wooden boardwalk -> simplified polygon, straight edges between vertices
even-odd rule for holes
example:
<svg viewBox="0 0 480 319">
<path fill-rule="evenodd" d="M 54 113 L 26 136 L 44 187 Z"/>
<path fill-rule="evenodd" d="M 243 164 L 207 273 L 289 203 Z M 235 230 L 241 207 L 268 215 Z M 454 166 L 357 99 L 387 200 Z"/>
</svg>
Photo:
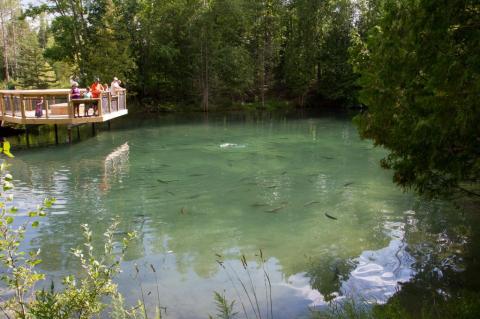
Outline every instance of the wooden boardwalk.
<svg viewBox="0 0 480 319">
<path fill-rule="evenodd" d="M 105 122 L 118 117 L 128 114 L 126 99 L 126 90 L 120 90 L 116 96 L 112 96 L 110 92 L 102 92 L 101 96 L 97 101 L 96 99 L 88 100 L 85 99 L 75 100 L 70 99 L 70 89 L 56 89 L 54 90 L 0 90 L 0 117 L 3 122 L 7 122 L 19 124 L 29 124 L 33 125 L 38 124 L 67 125 L 69 126 L 90 123 L 96 123 Z M 88 117 L 83 116 L 85 106 L 93 102 L 98 102 L 98 114 L 93 116 L 93 109 L 90 108 Z M 73 111 L 74 104 L 79 104 L 81 117 L 75 117 Z M 35 110 L 38 104 L 42 111 L 40 116 L 36 116 Z"/>
</svg>

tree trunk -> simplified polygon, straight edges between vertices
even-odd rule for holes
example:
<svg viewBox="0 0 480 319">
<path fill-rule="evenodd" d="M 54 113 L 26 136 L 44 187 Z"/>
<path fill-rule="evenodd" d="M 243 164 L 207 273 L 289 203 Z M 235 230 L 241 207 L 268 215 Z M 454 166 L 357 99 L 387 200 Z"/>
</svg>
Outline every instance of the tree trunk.
<svg viewBox="0 0 480 319">
<path fill-rule="evenodd" d="M 201 47 L 202 72 L 202 104 L 204 112 L 208 112 L 209 104 L 209 61 L 208 38 L 207 29 L 204 25 L 203 31 Z M 204 0 L 204 7 L 207 8 L 208 4 L 208 0 Z"/>
<path fill-rule="evenodd" d="M 11 13 L 12 33 L 12 39 L 13 43 L 12 44 L 13 54 L 12 77 L 16 80 L 18 76 L 17 71 L 18 73 L 18 69 L 17 50 L 16 31 L 15 22 L 15 13 L 13 8 L 12 7 Z"/>
<path fill-rule="evenodd" d="M 2 36 L 3 49 L 4 69 L 4 77 L 7 82 L 11 81 L 10 80 L 9 68 L 8 49 L 8 45 L 6 32 L 5 27 L 5 22 L 3 12 L 0 12 L 0 20 Z"/>
<path fill-rule="evenodd" d="M 206 40 L 205 43 L 205 65 L 204 63 L 205 70 L 204 75 L 205 73 L 204 86 L 203 97 L 204 111 L 208 113 L 209 103 L 209 67 L 208 62 L 209 64 L 208 49 L 208 44 Z"/>
</svg>

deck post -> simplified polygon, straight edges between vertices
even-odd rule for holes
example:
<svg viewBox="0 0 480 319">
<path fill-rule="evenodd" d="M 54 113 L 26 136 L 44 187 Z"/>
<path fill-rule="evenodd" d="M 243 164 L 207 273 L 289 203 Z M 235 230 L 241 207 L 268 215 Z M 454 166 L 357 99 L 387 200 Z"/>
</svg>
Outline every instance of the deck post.
<svg viewBox="0 0 480 319">
<path fill-rule="evenodd" d="M 98 117 L 103 116 L 103 98 L 101 93 L 100 96 L 100 100 L 98 102 Z"/>
<path fill-rule="evenodd" d="M 95 124 L 96 123 L 92 122 L 92 136 L 95 136 L 96 134 L 95 128 Z"/>
<path fill-rule="evenodd" d="M 78 125 L 77 128 L 77 139 L 80 140 L 80 130 Z"/>
<path fill-rule="evenodd" d="M 2 94 L 0 94 L 0 103 L 2 115 L 2 118 L 5 114 L 5 110 L 4 95 Z"/>
<path fill-rule="evenodd" d="M 70 124 L 67 127 L 68 139 L 68 143 L 71 144 L 72 144 L 72 128 Z"/>
<path fill-rule="evenodd" d="M 43 99 L 44 99 L 45 113 L 46 118 L 48 119 L 49 117 L 48 112 L 49 114 L 49 102 L 47 96 L 44 96 Z"/>
<path fill-rule="evenodd" d="M 26 118 L 25 109 L 25 101 L 23 95 L 20 95 L 20 106 L 21 114 L 22 118 Z"/>
<path fill-rule="evenodd" d="M 26 141 L 26 145 L 28 149 L 30 146 L 29 136 L 29 132 L 28 125 L 25 125 Z"/>
<path fill-rule="evenodd" d="M 57 144 L 59 144 L 58 139 L 58 128 L 57 124 L 54 124 L 55 138 L 55 144 L 59 145 Z"/>
<path fill-rule="evenodd" d="M 108 112 L 110 113 L 112 112 L 111 107 L 112 99 L 111 92 L 107 92 L 108 96 Z"/>
<path fill-rule="evenodd" d="M 74 115 L 73 111 L 74 113 L 73 109 L 73 105 L 71 101 L 71 96 L 69 93 L 67 97 L 67 102 L 68 116 L 69 118 L 73 118 Z"/>
<path fill-rule="evenodd" d="M 107 121 L 108 130 L 111 130 L 111 121 Z"/>
<path fill-rule="evenodd" d="M 15 118 L 15 106 L 14 102 L 13 95 L 10 95 L 9 98 L 11 109 L 13 118 L 14 116 Z"/>
</svg>

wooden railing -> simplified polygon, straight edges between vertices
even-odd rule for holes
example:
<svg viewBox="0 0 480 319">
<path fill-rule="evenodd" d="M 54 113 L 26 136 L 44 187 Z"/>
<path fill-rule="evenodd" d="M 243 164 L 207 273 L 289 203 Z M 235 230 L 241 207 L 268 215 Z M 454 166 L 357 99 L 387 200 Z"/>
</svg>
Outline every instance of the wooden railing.
<svg viewBox="0 0 480 319">
<path fill-rule="evenodd" d="M 94 99 L 90 100 L 85 99 L 75 100 L 70 99 L 70 89 L 63 89 L 51 90 L 0 90 L 0 116 L 3 121 L 24 124 L 42 124 L 46 123 L 65 124 L 71 124 L 87 122 L 102 122 L 128 113 L 126 99 L 126 90 L 118 90 L 117 95 L 113 96 L 110 92 L 102 92 L 98 100 Z M 94 116 L 84 117 L 84 110 L 92 102 L 98 102 L 98 113 Z M 81 108 L 80 117 L 74 117 L 74 106 L 76 103 Z"/>
</svg>

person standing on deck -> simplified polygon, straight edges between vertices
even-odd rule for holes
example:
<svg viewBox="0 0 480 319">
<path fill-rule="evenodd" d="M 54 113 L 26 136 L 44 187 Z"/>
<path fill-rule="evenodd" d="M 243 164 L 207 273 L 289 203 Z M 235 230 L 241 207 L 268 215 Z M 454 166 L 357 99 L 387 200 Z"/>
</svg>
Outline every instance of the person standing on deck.
<svg viewBox="0 0 480 319">
<path fill-rule="evenodd" d="M 72 87 L 70 93 L 70 98 L 73 99 L 77 99 L 81 98 L 80 90 L 79 90 L 77 82 L 73 82 L 72 85 Z M 79 106 L 79 104 L 78 103 L 74 103 L 73 106 L 73 112 L 74 118 L 76 117 L 80 117 Z M 75 113 L 77 113 L 77 116 L 75 116 Z"/>
<path fill-rule="evenodd" d="M 122 89 L 120 85 L 121 81 L 116 77 L 114 77 L 113 81 L 111 83 L 110 89 L 112 97 L 115 96 L 117 96 L 118 93 L 117 92 Z"/>
<path fill-rule="evenodd" d="M 90 86 L 90 89 L 92 94 L 92 98 L 97 99 L 97 98 L 101 98 L 101 93 L 103 90 L 104 89 L 101 83 L 99 78 L 96 78 L 94 83 Z M 93 104 L 93 109 L 94 111 L 93 116 L 98 116 L 98 101 L 95 101 L 91 104 Z"/>
</svg>

